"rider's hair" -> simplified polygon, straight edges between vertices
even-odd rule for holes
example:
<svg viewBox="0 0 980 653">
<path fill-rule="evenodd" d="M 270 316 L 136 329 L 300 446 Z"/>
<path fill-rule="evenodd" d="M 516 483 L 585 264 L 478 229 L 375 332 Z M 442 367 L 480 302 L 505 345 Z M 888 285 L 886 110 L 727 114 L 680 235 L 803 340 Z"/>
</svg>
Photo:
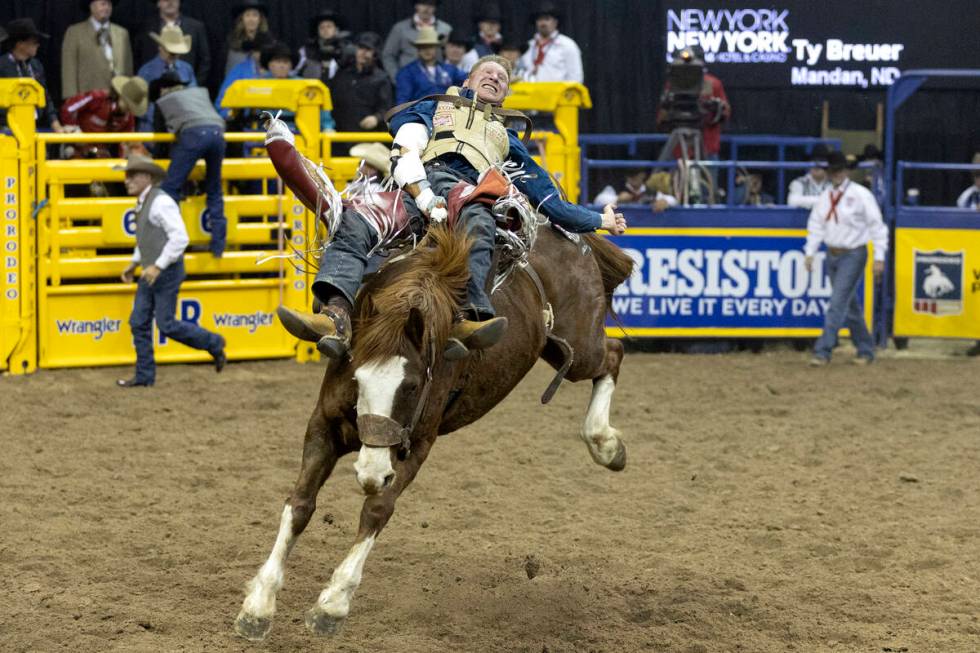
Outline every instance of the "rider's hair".
<svg viewBox="0 0 980 653">
<path fill-rule="evenodd" d="M 471 76 L 483 65 L 489 63 L 495 63 L 501 66 L 507 74 L 509 83 L 513 73 L 513 68 L 511 62 L 507 59 L 498 55 L 492 54 L 490 55 L 486 55 L 478 59 L 471 68 L 469 74 Z"/>
</svg>

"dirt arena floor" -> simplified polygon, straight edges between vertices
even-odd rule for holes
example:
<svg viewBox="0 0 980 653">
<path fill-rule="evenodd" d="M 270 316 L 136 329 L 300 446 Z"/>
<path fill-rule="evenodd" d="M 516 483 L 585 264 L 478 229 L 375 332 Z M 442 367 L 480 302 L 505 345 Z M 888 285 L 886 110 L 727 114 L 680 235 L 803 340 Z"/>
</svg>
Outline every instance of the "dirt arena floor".
<svg viewBox="0 0 980 653">
<path fill-rule="evenodd" d="M 511 397 L 481 422 L 440 441 L 372 553 L 346 625 L 336 639 L 313 638 L 301 619 L 353 541 L 361 500 L 348 456 L 321 492 L 318 511 L 290 558 L 276 622 L 267 642 L 255 645 L 234 637 L 232 626 L 244 588 L 272 546 L 282 504 L 297 472 L 302 434 L 323 369 L 285 361 L 233 364 L 219 377 L 207 366 L 163 366 L 154 390 L 117 390 L 112 382 L 128 369 L 58 370 L 0 379 L 0 575 L 0 650 L 96 652 L 236 651 L 453 652 L 669 652 L 682 653 L 801 651 L 972 653 L 980 648 L 980 360 L 912 352 L 884 357 L 871 368 L 854 367 L 846 350 L 826 369 L 808 369 L 805 354 L 789 351 L 712 356 L 631 354 L 625 362 L 613 409 L 613 423 L 623 431 L 630 455 L 627 469 L 618 475 L 595 465 L 577 435 L 590 391 L 588 385 L 565 384 L 550 407 L 537 401 L 551 376 L 539 365 Z"/>
</svg>

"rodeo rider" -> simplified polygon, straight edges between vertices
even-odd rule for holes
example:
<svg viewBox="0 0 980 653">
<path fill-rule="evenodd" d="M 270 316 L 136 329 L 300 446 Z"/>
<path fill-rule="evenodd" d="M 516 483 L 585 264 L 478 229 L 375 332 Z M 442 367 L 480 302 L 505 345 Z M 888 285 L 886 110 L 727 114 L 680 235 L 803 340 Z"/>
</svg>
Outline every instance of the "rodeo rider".
<svg viewBox="0 0 980 653">
<path fill-rule="evenodd" d="M 626 222 L 613 203 L 605 206 L 602 215 L 564 200 L 546 172 L 533 159 L 515 132 L 506 128 L 498 111 L 509 90 L 511 62 L 494 54 L 480 58 L 461 87 L 450 87 L 446 94 L 463 98 L 456 107 L 452 102 L 424 99 L 398 111 L 389 122 L 394 141 L 391 153 L 393 179 L 404 192 L 404 204 L 415 230 L 420 230 L 420 217 L 437 222 L 447 219 L 446 196 L 461 180 L 475 185 L 483 172 L 508 160 L 522 167 L 524 172 L 513 181 L 517 188 L 529 198 L 533 206 L 554 223 L 572 232 L 591 232 L 601 228 L 616 234 L 624 234 Z M 350 312 L 371 250 L 379 237 L 359 214 L 346 208 L 334 238 L 324 250 L 312 292 L 324 304 L 320 313 L 311 315 L 280 307 L 279 316 L 285 328 L 297 338 L 317 343 L 318 349 L 328 357 L 342 358 L 349 349 L 351 334 Z M 485 349 L 498 342 L 506 328 L 506 318 L 495 316 L 486 288 L 494 248 L 495 219 L 488 206 L 471 202 L 460 211 L 460 221 L 473 242 L 469 257 L 470 277 L 467 288 L 467 305 L 454 324 L 446 353 L 448 359 L 465 357 L 470 349 Z"/>
<path fill-rule="evenodd" d="M 118 380 L 116 385 L 127 388 L 153 385 L 155 380 L 155 364 L 153 350 L 153 324 L 154 318 L 161 334 L 190 347 L 206 351 L 213 356 L 216 372 L 221 372 L 226 362 L 224 338 L 193 323 L 177 320 L 175 316 L 178 291 L 185 276 L 183 258 L 189 239 L 177 202 L 158 186 L 167 173 L 147 157 L 133 154 L 121 169 L 125 170 L 125 184 L 128 193 L 138 198 L 136 209 L 136 245 L 131 262 L 120 276 L 125 283 L 133 283 L 136 267 L 142 266 L 132 313 L 129 320 L 137 356 L 135 375 L 131 378 Z"/>
</svg>

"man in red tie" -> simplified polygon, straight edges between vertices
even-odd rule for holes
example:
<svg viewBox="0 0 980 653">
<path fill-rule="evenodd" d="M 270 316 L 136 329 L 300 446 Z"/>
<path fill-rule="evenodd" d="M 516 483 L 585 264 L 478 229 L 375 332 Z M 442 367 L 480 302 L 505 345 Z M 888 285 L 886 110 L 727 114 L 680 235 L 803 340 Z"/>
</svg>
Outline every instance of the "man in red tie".
<svg viewBox="0 0 980 653">
<path fill-rule="evenodd" d="M 532 16 L 536 27 L 536 34 L 529 42 L 529 47 L 521 59 L 520 67 L 527 72 L 524 78 L 527 81 L 565 81 L 582 83 L 584 79 L 583 67 L 580 49 L 572 39 L 558 31 L 561 15 L 554 3 L 544 2 Z"/>
<path fill-rule="evenodd" d="M 858 299 L 856 291 L 867 264 L 867 244 L 870 239 L 873 245 L 873 271 L 876 279 L 882 274 L 888 245 L 888 230 L 883 221 L 881 212 L 871 191 L 848 178 L 846 159 L 841 152 L 835 151 L 828 154 L 827 169 L 832 186 L 820 195 L 809 216 L 805 249 L 805 268 L 812 273 L 820 244 L 826 244 L 826 270 L 831 282 L 832 292 L 822 333 L 815 345 L 810 365 L 823 366 L 829 363 L 839 329 L 847 326 L 857 351 L 854 364 L 868 364 L 874 360 L 874 343 L 865 323 L 861 303 Z"/>
</svg>

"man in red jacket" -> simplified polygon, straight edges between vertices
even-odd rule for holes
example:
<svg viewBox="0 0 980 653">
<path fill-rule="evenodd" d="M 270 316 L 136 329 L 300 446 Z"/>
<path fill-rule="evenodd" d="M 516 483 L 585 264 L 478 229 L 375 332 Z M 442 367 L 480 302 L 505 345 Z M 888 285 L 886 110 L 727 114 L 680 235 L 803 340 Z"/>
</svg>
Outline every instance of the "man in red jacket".
<svg viewBox="0 0 980 653">
<path fill-rule="evenodd" d="M 135 117 L 146 114 L 148 103 L 148 89 L 146 81 L 139 77 L 116 76 L 112 80 L 110 89 L 97 89 L 77 95 L 65 101 L 60 112 L 61 123 L 87 133 L 114 133 L 135 131 Z M 109 158 L 113 155 L 108 144 L 78 144 L 70 158 Z M 121 144 L 117 156 L 124 157 L 128 155 L 125 144 Z"/>
</svg>

